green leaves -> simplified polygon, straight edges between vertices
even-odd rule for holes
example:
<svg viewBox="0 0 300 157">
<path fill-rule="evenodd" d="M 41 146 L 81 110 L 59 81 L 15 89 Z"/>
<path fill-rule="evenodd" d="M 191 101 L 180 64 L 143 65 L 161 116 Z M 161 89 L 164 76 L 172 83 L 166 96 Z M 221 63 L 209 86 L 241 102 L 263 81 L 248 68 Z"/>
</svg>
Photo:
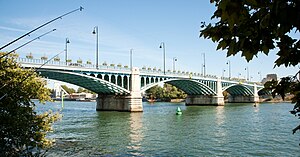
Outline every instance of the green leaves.
<svg viewBox="0 0 300 157">
<path fill-rule="evenodd" d="M 202 29 L 200 32 L 200 36 L 218 43 L 217 50 L 222 49 L 222 50 L 227 49 L 227 56 L 235 55 L 239 52 L 248 61 L 252 60 L 254 56 L 261 52 L 267 55 L 274 48 L 278 47 L 282 52 L 278 54 L 279 58 L 274 62 L 278 66 L 282 65 L 289 66 L 294 66 L 298 64 L 300 60 L 298 56 L 300 48 L 299 43 L 299 38 L 291 41 L 287 40 L 287 33 L 291 32 L 294 28 L 300 30 L 300 16 L 296 16 L 300 14 L 300 1 L 292 1 L 288 3 L 284 0 L 271 1 L 245 0 L 246 1 L 234 0 L 221 0 L 219 1 L 215 1 L 216 9 L 212 18 L 218 20 L 215 24 L 202 25 Z"/>
<path fill-rule="evenodd" d="M 172 99 L 182 99 L 186 98 L 186 94 L 181 90 L 174 86 L 168 84 L 164 84 L 164 86 L 163 88 L 159 86 L 155 86 L 151 88 L 146 91 L 146 95 L 147 95 L 149 99 L 161 99 L 163 101 L 170 101 Z"/>
<path fill-rule="evenodd" d="M 0 132 L 1 130 L 0 139 L 0 156 L 26 156 L 39 155 L 41 148 L 50 147 L 53 141 L 46 138 L 46 132 L 52 131 L 51 124 L 60 118 L 59 113 L 48 112 L 40 115 L 34 112 L 35 104 L 30 100 L 34 98 L 39 99 L 40 102 L 51 100 L 49 96 L 50 94 L 49 90 L 45 88 L 45 82 L 38 77 L 32 70 L 25 70 L 19 67 L 19 65 L 15 62 L 14 58 L 9 57 L 0 59 L 0 77 L 1 75 L 0 84 L 0 97 L 7 95 L 0 100 Z"/>
</svg>

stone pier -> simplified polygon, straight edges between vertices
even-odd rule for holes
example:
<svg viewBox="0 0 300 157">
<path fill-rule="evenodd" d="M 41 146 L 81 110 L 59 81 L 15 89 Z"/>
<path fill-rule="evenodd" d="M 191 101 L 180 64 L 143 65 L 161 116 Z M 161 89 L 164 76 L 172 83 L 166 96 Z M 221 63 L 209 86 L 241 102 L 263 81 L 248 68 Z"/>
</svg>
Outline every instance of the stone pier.
<svg viewBox="0 0 300 157">
<path fill-rule="evenodd" d="M 259 102 L 259 97 L 256 84 L 254 84 L 254 88 L 253 95 L 247 96 L 239 95 L 231 96 L 231 94 L 228 98 L 228 102 L 231 103 L 254 103 Z"/>
<path fill-rule="evenodd" d="M 188 95 L 186 99 L 186 105 L 189 106 L 194 106 L 192 105 L 198 106 L 205 105 L 220 106 L 224 105 L 224 97 L 222 93 L 222 90 L 221 81 L 219 78 L 217 81 L 217 86 L 216 91 L 217 89 L 216 95 Z"/>
<path fill-rule="evenodd" d="M 133 68 L 131 72 L 130 89 L 130 95 L 125 95 L 127 96 L 121 95 L 98 95 L 97 101 L 97 105 L 96 110 L 99 111 L 118 111 L 137 112 L 142 112 L 143 110 L 142 102 L 142 98 L 140 90 L 140 84 L 139 69 L 137 68 Z"/>
</svg>

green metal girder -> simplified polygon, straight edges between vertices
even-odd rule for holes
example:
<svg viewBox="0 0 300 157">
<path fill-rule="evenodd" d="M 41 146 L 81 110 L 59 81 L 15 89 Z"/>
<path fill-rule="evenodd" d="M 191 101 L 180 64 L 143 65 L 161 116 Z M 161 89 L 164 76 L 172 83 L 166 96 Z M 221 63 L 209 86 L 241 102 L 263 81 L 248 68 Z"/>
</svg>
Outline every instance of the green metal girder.
<svg viewBox="0 0 300 157">
<path fill-rule="evenodd" d="M 47 78 L 61 81 L 73 84 L 87 89 L 97 93 L 100 94 L 130 94 L 130 91 L 126 89 L 115 84 L 109 82 L 105 80 L 97 78 L 97 77 L 90 76 L 73 72 L 57 70 L 48 70 L 42 69 L 37 72 L 39 72 L 41 76 L 47 77 Z"/>
<path fill-rule="evenodd" d="M 231 85 L 227 87 L 224 89 L 222 90 L 226 90 L 229 94 L 234 95 L 241 95 L 245 96 L 254 95 L 253 93 L 254 92 L 250 90 L 252 89 L 248 89 L 250 88 L 240 84 L 235 84 L 237 85 Z"/>
<path fill-rule="evenodd" d="M 188 79 L 184 79 L 180 80 L 172 80 L 164 82 L 175 86 L 184 91 L 186 94 L 191 95 L 216 95 L 216 92 L 214 91 L 206 85 L 200 82 L 193 80 Z"/>
</svg>

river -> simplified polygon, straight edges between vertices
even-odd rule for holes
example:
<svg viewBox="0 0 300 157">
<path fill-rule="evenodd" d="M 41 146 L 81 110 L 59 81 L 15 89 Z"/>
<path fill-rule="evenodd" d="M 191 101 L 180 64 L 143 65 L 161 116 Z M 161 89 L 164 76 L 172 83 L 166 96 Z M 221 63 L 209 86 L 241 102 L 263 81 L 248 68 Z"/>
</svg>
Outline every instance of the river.
<svg viewBox="0 0 300 157">
<path fill-rule="evenodd" d="M 224 106 L 185 106 L 184 103 L 143 103 L 144 112 L 140 113 L 116 112 L 97 112 L 95 109 L 96 102 L 64 102 L 64 107 L 62 113 L 64 118 L 54 124 L 55 131 L 48 136 L 56 139 L 56 145 L 45 154 L 48 156 L 154 156 L 300 156 L 299 133 L 292 135 L 292 129 L 299 123 L 298 119 L 288 112 L 294 107 L 289 103 L 264 103 L 258 104 L 256 108 L 251 104 L 227 104 Z M 61 102 L 50 102 L 45 105 L 38 105 L 38 111 L 44 111 L 50 109 L 54 111 L 61 108 Z M 183 110 L 183 115 L 177 115 L 175 113 L 178 106 Z"/>
</svg>

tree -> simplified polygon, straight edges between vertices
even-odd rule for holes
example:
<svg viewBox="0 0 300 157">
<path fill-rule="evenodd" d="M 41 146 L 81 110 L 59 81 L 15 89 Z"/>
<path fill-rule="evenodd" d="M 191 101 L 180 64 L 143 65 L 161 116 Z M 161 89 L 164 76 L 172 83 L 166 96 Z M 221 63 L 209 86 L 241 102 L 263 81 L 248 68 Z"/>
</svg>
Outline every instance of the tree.
<svg viewBox="0 0 300 157">
<path fill-rule="evenodd" d="M 36 98 L 42 103 L 51 100 L 49 90 L 44 87 L 45 82 L 39 78 L 37 74 L 32 70 L 25 70 L 20 68 L 19 64 L 15 62 L 14 58 L 9 57 L 7 58 L 1 58 L 0 63 L 0 100 L 0 156 L 27 156 L 40 155 L 43 151 L 42 149 L 50 147 L 53 141 L 50 139 L 46 138 L 46 133 L 52 130 L 51 124 L 60 118 L 60 114 L 51 112 L 51 111 L 40 114 L 37 113 L 35 109 L 36 105 L 31 99 Z M 1 57 L 4 53 L 0 53 Z"/>
<path fill-rule="evenodd" d="M 211 40 L 218 43 L 217 49 L 227 50 L 227 56 L 235 55 L 240 52 L 243 57 L 248 61 L 252 60 L 259 53 L 269 54 L 270 50 L 274 49 L 278 50 L 277 54 L 278 58 L 274 62 L 274 67 L 279 66 L 285 66 L 285 67 L 298 65 L 300 61 L 300 43 L 299 39 L 300 21 L 300 0 L 216 0 L 210 0 L 210 2 L 215 4 L 216 10 L 211 18 L 217 21 L 215 24 L 207 24 L 202 21 L 200 36 Z M 300 90 L 299 77 L 298 79 L 299 71 L 295 76 L 282 78 L 280 82 L 274 81 L 266 84 L 266 88 L 270 89 L 273 95 L 281 95 L 284 99 L 285 93 L 290 93 L 294 95 L 292 101 L 295 105 L 291 113 L 300 117 Z M 293 129 L 293 133 L 300 129 L 300 125 Z M 297 38 L 292 38 L 295 33 L 299 37 Z"/>
<path fill-rule="evenodd" d="M 67 87 L 66 85 L 61 85 L 62 88 L 69 94 L 75 93 L 76 92 L 75 89 Z"/>
<path fill-rule="evenodd" d="M 149 98 L 153 99 L 153 98 L 157 99 L 161 99 L 163 101 L 170 101 L 172 99 L 182 99 L 186 98 L 186 94 L 181 90 L 176 87 L 169 84 L 164 84 L 163 88 L 157 85 L 151 88 L 146 91 L 146 96 L 147 94 Z"/>
<path fill-rule="evenodd" d="M 84 88 L 80 87 L 77 89 L 77 93 L 82 93 L 83 92 L 88 93 L 95 94 L 95 92 L 93 92 Z"/>
</svg>

